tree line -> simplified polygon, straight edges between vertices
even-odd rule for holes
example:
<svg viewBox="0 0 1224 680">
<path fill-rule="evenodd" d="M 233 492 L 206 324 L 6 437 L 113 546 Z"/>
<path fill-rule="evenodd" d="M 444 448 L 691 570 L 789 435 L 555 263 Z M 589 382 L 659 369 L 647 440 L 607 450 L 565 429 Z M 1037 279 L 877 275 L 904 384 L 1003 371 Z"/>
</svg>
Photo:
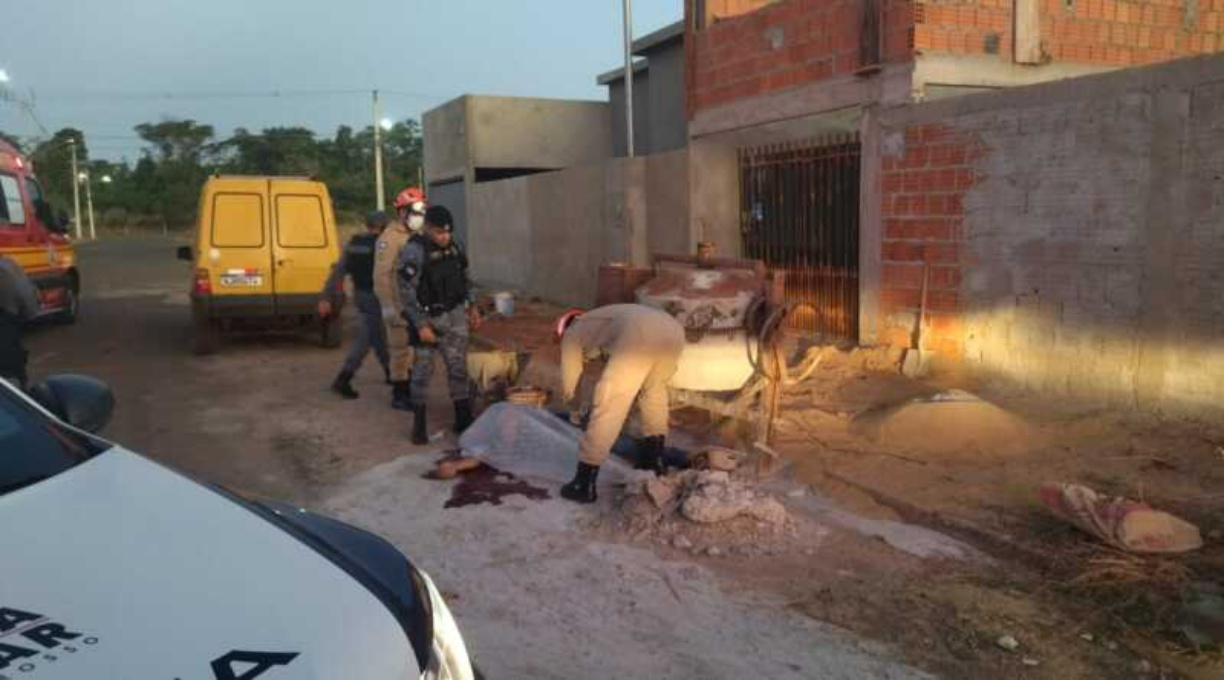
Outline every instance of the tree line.
<svg viewBox="0 0 1224 680">
<path fill-rule="evenodd" d="M 302 175 L 316 177 L 327 184 L 340 222 L 355 221 L 375 206 L 374 128 L 355 129 L 341 125 L 331 137 L 323 137 L 304 127 L 271 127 L 255 133 L 238 127 L 229 138 L 219 139 L 213 126 L 190 120 L 168 120 L 134 127 L 144 147 L 138 160 L 117 162 L 90 158 L 87 135 L 75 128 L 61 128 L 49 139 L 25 144 L 0 132 L 0 136 L 15 144 L 34 161 L 36 172 L 53 207 L 72 213 L 71 139 L 77 144 L 78 170 L 90 175 L 95 215 L 100 226 L 182 230 L 194 224 L 200 190 L 207 177 L 215 173 L 253 175 Z M 410 119 L 396 123 L 382 134 L 385 191 L 389 201 L 403 187 L 417 184 L 422 157 L 422 141 L 418 122 Z M 86 210 L 82 186 L 82 214 Z"/>
</svg>

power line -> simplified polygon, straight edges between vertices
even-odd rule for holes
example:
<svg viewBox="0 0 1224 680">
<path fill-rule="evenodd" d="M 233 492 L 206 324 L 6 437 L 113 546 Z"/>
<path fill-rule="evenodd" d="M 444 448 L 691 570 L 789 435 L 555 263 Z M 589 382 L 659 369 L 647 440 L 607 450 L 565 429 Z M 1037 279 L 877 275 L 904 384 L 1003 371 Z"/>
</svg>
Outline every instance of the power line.
<svg viewBox="0 0 1224 680">
<path fill-rule="evenodd" d="M 248 91 L 232 90 L 210 91 L 158 91 L 80 90 L 42 95 L 38 96 L 41 101 L 86 101 L 90 100 L 129 101 L 183 101 L 229 99 L 321 98 L 325 97 L 364 96 L 370 95 L 371 89 L 336 89 L 332 90 L 318 89 L 275 89 L 264 91 Z M 401 97 L 427 99 L 439 99 L 451 96 L 442 94 L 380 89 L 380 93 Z"/>
</svg>

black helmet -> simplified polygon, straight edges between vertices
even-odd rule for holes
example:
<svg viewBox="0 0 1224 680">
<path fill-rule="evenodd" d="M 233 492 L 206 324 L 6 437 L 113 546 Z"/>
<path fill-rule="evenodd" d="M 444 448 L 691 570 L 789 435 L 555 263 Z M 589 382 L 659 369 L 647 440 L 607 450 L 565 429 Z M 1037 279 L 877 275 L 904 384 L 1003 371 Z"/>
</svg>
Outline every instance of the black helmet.
<svg viewBox="0 0 1224 680">
<path fill-rule="evenodd" d="M 379 210 L 368 212 L 365 218 L 365 223 L 368 228 L 381 228 L 385 227 L 389 224 L 390 219 L 386 212 Z"/>
<path fill-rule="evenodd" d="M 435 205 L 428 208 L 425 214 L 424 219 L 427 225 L 441 230 L 447 232 L 452 232 L 454 227 L 452 214 L 448 209 L 440 205 Z"/>
</svg>

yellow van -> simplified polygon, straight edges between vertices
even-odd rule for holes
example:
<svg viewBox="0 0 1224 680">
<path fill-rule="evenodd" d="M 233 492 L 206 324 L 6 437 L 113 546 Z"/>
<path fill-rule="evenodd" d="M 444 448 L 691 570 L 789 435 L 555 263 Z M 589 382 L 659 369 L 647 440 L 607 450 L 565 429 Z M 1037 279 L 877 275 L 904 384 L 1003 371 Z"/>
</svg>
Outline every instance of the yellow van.
<svg viewBox="0 0 1224 680">
<path fill-rule="evenodd" d="M 340 252 L 331 198 L 325 184 L 308 178 L 274 177 L 214 176 L 207 181 L 201 193 L 194 245 L 179 248 L 178 257 L 193 263 L 191 298 L 194 329 L 194 349 L 199 355 L 215 352 L 221 333 L 245 328 L 316 329 L 324 347 L 338 347 L 342 341 L 338 314 L 322 320 L 316 312 L 319 295 Z"/>
</svg>

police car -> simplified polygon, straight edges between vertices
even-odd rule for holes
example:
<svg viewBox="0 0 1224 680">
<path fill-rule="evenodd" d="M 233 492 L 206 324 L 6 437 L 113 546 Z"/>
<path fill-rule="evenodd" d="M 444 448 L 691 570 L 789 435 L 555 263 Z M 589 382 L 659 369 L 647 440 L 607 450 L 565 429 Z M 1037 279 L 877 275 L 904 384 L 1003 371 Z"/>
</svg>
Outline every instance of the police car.
<svg viewBox="0 0 1224 680">
<path fill-rule="evenodd" d="M 107 386 L 83 376 L 56 376 L 31 388 L 27 397 L 0 379 L 0 680 L 341 680 L 471 679 L 476 676 L 455 621 L 429 577 L 383 539 L 337 521 L 288 506 L 244 499 L 217 487 L 205 486 L 94 435 L 109 419 L 114 402 Z"/>
</svg>

